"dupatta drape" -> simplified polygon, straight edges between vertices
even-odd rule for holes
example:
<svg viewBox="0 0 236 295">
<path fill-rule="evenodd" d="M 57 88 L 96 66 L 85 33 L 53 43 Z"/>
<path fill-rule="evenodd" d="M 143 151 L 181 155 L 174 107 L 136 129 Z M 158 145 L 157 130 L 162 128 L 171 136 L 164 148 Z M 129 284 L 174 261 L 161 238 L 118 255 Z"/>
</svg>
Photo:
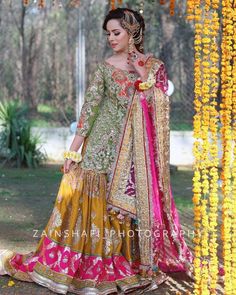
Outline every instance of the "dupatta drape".
<svg viewBox="0 0 236 295">
<path fill-rule="evenodd" d="M 108 209 L 120 212 L 121 217 L 126 214 L 135 219 L 138 225 L 140 256 L 140 268 L 146 271 L 153 271 L 158 267 L 163 271 L 167 272 L 172 271 L 185 271 L 190 275 L 192 272 L 192 265 L 193 257 L 186 244 L 181 229 L 177 212 L 171 191 L 169 165 L 169 97 L 165 94 L 161 85 L 161 80 L 160 69 L 164 67 L 163 63 L 159 60 L 155 58 L 150 58 L 147 63 L 147 68 L 149 72 L 154 74 L 156 78 L 156 84 L 147 93 L 135 91 L 130 106 L 124 125 L 123 131 L 117 151 L 117 157 L 111 174 L 109 178 L 107 199 Z"/>
</svg>

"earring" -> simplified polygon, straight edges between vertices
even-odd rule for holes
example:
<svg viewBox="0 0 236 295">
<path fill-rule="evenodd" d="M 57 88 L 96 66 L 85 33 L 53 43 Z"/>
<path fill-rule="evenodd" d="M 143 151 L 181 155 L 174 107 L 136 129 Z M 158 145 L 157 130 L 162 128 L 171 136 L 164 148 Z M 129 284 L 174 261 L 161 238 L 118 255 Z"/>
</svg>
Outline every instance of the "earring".
<svg viewBox="0 0 236 295">
<path fill-rule="evenodd" d="M 138 56 L 135 52 L 134 49 L 134 40 L 132 36 L 129 38 L 128 47 L 128 51 L 127 64 L 129 64 L 130 60 L 134 61 L 135 60 L 139 57 Z"/>
<path fill-rule="evenodd" d="M 134 51 L 133 48 L 134 50 L 134 41 L 133 37 L 131 37 L 129 38 L 128 49 L 129 54 L 130 53 Z"/>
</svg>

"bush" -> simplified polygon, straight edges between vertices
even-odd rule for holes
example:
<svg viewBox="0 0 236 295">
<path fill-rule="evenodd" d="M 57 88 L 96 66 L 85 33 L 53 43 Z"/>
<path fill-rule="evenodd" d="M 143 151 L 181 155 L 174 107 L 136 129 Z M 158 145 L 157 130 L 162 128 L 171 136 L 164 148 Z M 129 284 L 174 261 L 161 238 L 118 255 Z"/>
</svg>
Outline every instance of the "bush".
<svg viewBox="0 0 236 295">
<path fill-rule="evenodd" d="M 37 167 L 47 157 L 39 150 L 40 138 L 37 136 L 31 136 L 31 125 L 30 121 L 26 119 L 26 115 L 28 110 L 28 107 L 17 100 L 13 101 L 8 101 L 0 102 L 0 147 L 1 145 L 0 154 L 2 159 L 3 157 L 2 166 L 6 163 L 10 163 L 15 166 L 19 167 L 23 166 L 33 168 Z"/>
</svg>

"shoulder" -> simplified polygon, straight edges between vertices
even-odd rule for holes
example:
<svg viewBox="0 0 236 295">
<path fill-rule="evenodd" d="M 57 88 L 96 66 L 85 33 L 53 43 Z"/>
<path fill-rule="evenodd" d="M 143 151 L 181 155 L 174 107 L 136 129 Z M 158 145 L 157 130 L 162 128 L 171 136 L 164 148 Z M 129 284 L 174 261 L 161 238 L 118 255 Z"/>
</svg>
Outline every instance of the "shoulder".
<svg viewBox="0 0 236 295">
<path fill-rule="evenodd" d="M 114 56 L 110 56 L 110 57 L 104 59 L 98 63 L 97 64 L 96 69 L 99 71 L 104 71 L 106 68 L 107 64 L 110 64 L 111 65 L 116 63 L 116 58 Z"/>
<path fill-rule="evenodd" d="M 153 55 L 150 57 L 149 57 L 146 63 L 146 66 L 148 70 L 151 70 L 155 72 L 159 70 L 160 68 L 165 66 L 163 61 L 162 60 L 158 58 Z"/>
<path fill-rule="evenodd" d="M 98 62 L 97 63 L 93 68 L 92 71 L 92 74 L 97 75 L 103 75 L 104 69 L 104 62 L 102 61 Z"/>
</svg>

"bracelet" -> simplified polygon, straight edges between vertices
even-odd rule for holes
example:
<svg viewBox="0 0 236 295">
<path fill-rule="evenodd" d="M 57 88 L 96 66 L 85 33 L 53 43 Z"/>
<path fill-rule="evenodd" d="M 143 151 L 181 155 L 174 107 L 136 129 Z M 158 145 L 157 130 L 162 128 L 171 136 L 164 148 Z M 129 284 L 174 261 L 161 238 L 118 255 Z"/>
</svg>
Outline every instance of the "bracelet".
<svg viewBox="0 0 236 295">
<path fill-rule="evenodd" d="M 75 162 L 78 163 L 82 160 L 82 156 L 81 154 L 74 151 L 65 151 L 63 154 L 63 158 L 66 159 L 70 159 Z"/>
<path fill-rule="evenodd" d="M 134 85 L 137 90 L 138 91 L 140 92 L 145 91 L 140 88 L 140 86 L 141 82 L 142 84 L 142 80 L 139 79 L 135 81 Z"/>
<path fill-rule="evenodd" d="M 136 89 L 140 92 L 144 91 L 152 87 L 156 82 L 155 78 L 153 73 L 150 73 L 148 76 L 148 77 L 147 81 L 143 82 L 139 79 L 135 81 L 134 85 Z"/>
</svg>

